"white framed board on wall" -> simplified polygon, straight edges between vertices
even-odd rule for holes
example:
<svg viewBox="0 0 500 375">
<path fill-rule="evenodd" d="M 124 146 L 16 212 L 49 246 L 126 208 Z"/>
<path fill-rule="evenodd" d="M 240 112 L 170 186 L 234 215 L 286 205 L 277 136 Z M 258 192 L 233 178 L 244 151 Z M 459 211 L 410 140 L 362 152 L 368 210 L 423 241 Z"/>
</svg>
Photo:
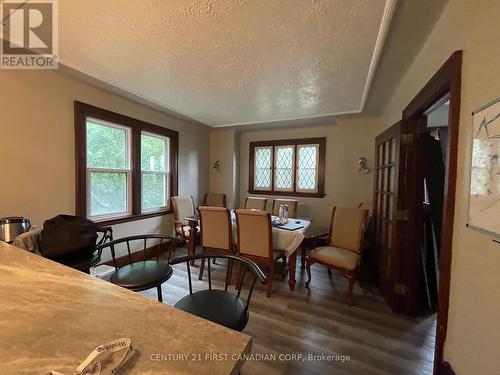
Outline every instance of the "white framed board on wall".
<svg viewBox="0 0 500 375">
<path fill-rule="evenodd" d="M 472 151 L 470 178 L 469 208 L 467 225 L 472 228 L 488 233 L 500 239 L 500 97 L 495 100 L 483 106 L 472 113 L 473 120 Z"/>
</svg>

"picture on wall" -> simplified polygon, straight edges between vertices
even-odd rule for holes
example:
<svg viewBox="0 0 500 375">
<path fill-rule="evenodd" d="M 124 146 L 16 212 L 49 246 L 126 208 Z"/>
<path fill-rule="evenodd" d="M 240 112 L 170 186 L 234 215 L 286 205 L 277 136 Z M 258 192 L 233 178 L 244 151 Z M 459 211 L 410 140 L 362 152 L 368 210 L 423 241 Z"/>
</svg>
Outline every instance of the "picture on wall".
<svg viewBox="0 0 500 375">
<path fill-rule="evenodd" d="M 477 229 L 485 231 L 494 236 L 500 238 L 500 117 L 500 97 L 494 101 L 473 112 L 473 126 L 471 172 L 468 222 L 468 226 Z"/>
</svg>

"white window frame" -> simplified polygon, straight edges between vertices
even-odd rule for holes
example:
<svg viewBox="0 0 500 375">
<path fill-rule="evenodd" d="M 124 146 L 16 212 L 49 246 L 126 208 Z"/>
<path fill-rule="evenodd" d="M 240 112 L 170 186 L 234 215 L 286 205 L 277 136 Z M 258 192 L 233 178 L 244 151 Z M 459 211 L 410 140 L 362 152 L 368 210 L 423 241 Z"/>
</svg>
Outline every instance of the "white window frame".
<svg viewBox="0 0 500 375">
<path fill-rule="evenodd" d="M 126 138 L 125 150 L 126 154 L 125 157 L 126 167 L 125 169 L 115 168 L 104 168 L 88 167 L 88 156 L 87 154 L 86 161 L 87 201 L 87 206 L 89 211 L 87 216 L 90 220 L 99 221 L 122 218 L 125 217 L 130 216 L 132 212 L 132 180 L 131 151 L 131 128 L 129 127 L 102 120 L 91 117 L 85 117 L 85 123 L 86 127 L 85 130 L 87 133 L 87 126 L 89 122 L 99 125 L 118 129 L 125 130 Z M 126 181 L 127 185 L 126 192 L 126 211 L 100 215 L 91 215 L 91 200 L 92 190 L 91 177 L 92 173 L 117 173 L 126 174 Z"/>
<path fill-rule="evenodd" d="M 263 147 L 258 146 L 260 147 L 255 147 L 254 154 L 254 189 L 258 191 L 271 191 L 273 187 L 274 182 L 273 177 L 274 179 L 273 172 L 273 166 L 274 150 L 273 146 L 261 146 Z M 270 185 L 267 187 L 257 187 L 256 185 L 258 168 L 257 167 L 257 156 L 258 150 L 262 150 L 260 149 L 269 149 L 270 151 L 270 157 L 269 159 L 270 163 L 269 167 L 270 177 L 269 182 L 270 180 Z"/>
<path fill-rule="evenodd" d="M 296 192 L 301 193 L 317 193 L 319 190 L 319 158 L 320 144 L 300 144 L 296 146 L 296 152 L 295 156 L 296 162 L 296 175 L 295 180 L 296 188 Z M 298 161 L 299 159 L 299 150 L 302 148 L 308 148 L 312 147 L 316 148 L 316 155 L 315 178 L 315 189 L 301 189 L 299 186 L 299 169 L 300 169 Z"/>
<path fill-rule="evenodd" d="M 164 155 L 164 161 L 165 171 L 151 171 L 142 169 L 142 146 L 140 151 L 141 153 L 140 175 L 141 177 L 141 195 L 140 199 L 141 207 L 141 213 L 149 213 L 161 211 L 165 210 L 170 208 L 170 180 L 171 176 L 169 155 L 170 157 L 170 138 L 165 136 L 160 135 L 145 131 L 141 131 L 141 138 L 139 143 L 142 145 L 142 136 L 144 135 L 152 137 L 161 139 L 165 142 Z M 143 208 L 144 189 L 143 182 L 143 178 L 145 174 L 156 175 L 165 175 L 165 200 L 166 204 L 165 206 L 157 207 L 146 209 Z"/>
<path fill-rule="evenodd" d="M 295 171 L 296 159 L 296 149 L 295 145 L 281 145 L 279 146 L 274 146 L 272 152 L 272 157 L 274 161 L 274 172 L 272 175 L 273 179 L 272 184 L 274 188 L 274 191 L 281 192 L 294 192 L 294 186 L 296 183 L 296 175 Z M 289 149 L 292 148 L 292 158 L 291 175 L 292 173 L 291 180 L 291 184 L 290 188 L 277 188 L 277 174 L 276 172 L 278 168 L 276 167 L 277 163 L 277 156 L 278 154 L 277 149 Z"/>
</svg>

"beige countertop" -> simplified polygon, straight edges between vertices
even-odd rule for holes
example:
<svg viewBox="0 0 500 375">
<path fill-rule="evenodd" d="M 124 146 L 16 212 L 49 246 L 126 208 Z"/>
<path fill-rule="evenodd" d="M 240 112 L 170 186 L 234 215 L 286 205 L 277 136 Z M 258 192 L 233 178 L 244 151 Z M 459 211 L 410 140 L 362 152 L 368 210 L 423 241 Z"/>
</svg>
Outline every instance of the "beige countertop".
<svg viewBox="0 0 500 375">
<path fill-rule="evenodd" d="M 118 373 L 123 374 L 237 374 L 242 366 L 240 355 L 250 352 L 252 341 L 250 337 L 160 303 L 109 283 L 0 242 L 0 374 L 44 374 L 51 369 L 70 375 L 95 347 L 120 337 L 129 337 L 136 348 L 136 353 Z M 214 354 L 220 355 L 218 360 L 210 360 Z M 177 355 L 188 355 L 188 360 L 182 359 Z"/>
</svg>

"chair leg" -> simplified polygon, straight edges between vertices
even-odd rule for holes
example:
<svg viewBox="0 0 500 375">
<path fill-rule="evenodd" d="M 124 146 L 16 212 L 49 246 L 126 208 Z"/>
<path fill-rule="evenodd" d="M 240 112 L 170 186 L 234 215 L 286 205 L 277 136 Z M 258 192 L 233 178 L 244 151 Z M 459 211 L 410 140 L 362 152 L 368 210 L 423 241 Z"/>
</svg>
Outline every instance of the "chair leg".
<svg viewBox="0 0 500 375">
<path fill-rule="evenodd" d="M 159 286 L 157 286 L 158 301 L 161 302 L 163 302 L 162 293 L 162 289 L 160 284 Z"/>
<path fill-rule="evenodd" d="M 283 257 L 282 268 L 282 275 L 283 279 L 285 279 L 287 274 L 287 258 L 285 257 Z"/>
<path fill-rule="evenodd" d="M 350 306 L 354 305 L 353 304 L 353 296 L 352 298 L 353 292 L 353 288 L 356 281 L 356 277 L 355 274 L 351 274 L 353 275 L 346 275 L 349 284 L 348 286 L 348 290 L 347 301 Z"/>
<path fill-rule="evenodd" d="M 227 280 L 228 285 L 231 285 L 232 279 L 233 268 L 233 264 L 232 260 L 229 259 L 228 262 L 228 268 L 227 272 L 229 273 Z"/>
<path fill-rule="evenodd" d="M 312 278 L 311 273 L 311 265 L 315 263 L 313 259 L 312 258 L 308 258 L 306 261 L 306 269 L 308 277 L 308 279 L 305 284 L 305 287 L 308 288 L 310 287 L 311 279 Z"/>
<path fill-rule="evenodd" d="M 271 297 L 273 280 L 274 272 L 274 264 L 273 264 L 269 266 L 269 270 L 267 274 L 267 297 Z"/>
<path fill-rule="evenodd" d="M 237 264 L 236 267 L 237 268 L 236 275 L 235 289 L 239 289 L 241 284 L 241 280 L 242 266 L 241 264 Z"/>
<path fill-rule="evenodd" d="M 199 280 L 202 280 L 205 266 L 205 262 L 206 260 L 205 258 L 201 258 L 200 261 L 202 263 L 200 263 Z M 206 249 L 202 248 L 201 251 L 202 254 L 204 254 Z M 207 260 L 210 262 L 210 259 Z"/>
</svg>

